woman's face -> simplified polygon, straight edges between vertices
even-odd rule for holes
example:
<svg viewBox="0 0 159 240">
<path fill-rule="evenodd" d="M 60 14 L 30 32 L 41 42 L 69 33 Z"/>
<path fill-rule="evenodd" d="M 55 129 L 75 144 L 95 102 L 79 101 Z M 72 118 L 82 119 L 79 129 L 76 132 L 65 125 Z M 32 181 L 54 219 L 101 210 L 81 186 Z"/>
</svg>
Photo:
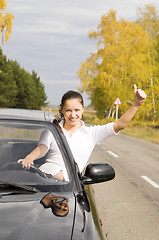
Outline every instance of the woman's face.
<svg viewBox="0 0 159 240">
<path fill-rule="evenodd" d="M 74 99 L 68 99 L 65 103 L 62 109 L 62 113 L 64 117 L 65 121 L 68 125 L 73 126 L 79 125 L 81 124 L 80 121 L 81 120 L 84 109 L 83 105 L 81 104 L 80 99 L 76 98 L 72 98 Z"/>
</svg>

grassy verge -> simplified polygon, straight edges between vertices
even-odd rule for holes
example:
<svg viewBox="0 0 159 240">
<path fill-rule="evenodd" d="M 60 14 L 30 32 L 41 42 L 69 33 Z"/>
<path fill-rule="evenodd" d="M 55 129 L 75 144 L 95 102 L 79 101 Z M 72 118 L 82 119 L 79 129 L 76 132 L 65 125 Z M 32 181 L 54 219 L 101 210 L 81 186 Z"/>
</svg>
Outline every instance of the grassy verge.
<svg viewBox="0 0 159 240">
<path fill-rule="evenodd" d="M 121 131 L 121 133 L 122 133 L 132 136 L 142 139 L 146 140 L 159 144 L 159 129 L 147 126 L 143 127 L 144 126 L 128 126 L 128 127 Z"/>
</svg>

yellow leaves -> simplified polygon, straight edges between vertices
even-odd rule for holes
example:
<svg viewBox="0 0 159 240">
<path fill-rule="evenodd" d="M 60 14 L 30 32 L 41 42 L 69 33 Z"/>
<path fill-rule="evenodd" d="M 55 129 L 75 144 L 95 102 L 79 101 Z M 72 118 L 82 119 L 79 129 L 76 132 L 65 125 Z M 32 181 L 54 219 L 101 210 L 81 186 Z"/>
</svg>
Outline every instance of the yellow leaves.
<svg viewBox="0 0 159 240">
<path fill-rule="evenodd" d="M 0 10 L 4 11 L 5 7 L 6 9 L 6 4 L 5 0 L 0 0 Z"/>
<path fill-rule="evenodd" d="M 14 16 L 10 13 L 4 13 L 5 7 L 6 9 L 6 4 L 5 0 L 0 0 L 0 11 L 1 9 L 0 16 L 0 36 L 2 36 L 2 46 L 4 43 L 4 39 L 7 42 L 9 38 L 10 34 L 11 32 L 12 34 L 12 21 L 14 18 Z"/>
<path fill-rule="evenodd" d="M 10 33 L 12 33 L 12 19 L 14 18 L 11 13 L 6 13 L 4 18 L 5 24 L 4 23 L 5 27 L 5 41 L 7 42 L 9 38 Z"/>
<path fill-rule="evenodd" d="M 81 91 L 83 91 L 87 89 L 89 92 L 89 88 L 92 86 L 93 76 L 92 74 L 94 70 L 94 64 L 89 61 L 88 62 L 84 62 L 79 65 L 81 66 L 80 69 L 77 74 L 78 76 L 81 80 L 83 87 L 82 86 Z"/>
<path fill-rule="evenodd" d="M 90 39 L 95 38 L 96 40 L 97 36 L 97 32 L 90 32 L 88 35 L 88 36 Z"/>
<path fill-rule="evenodd" d="M 99 76 L 99 80 L 97 84 L 97 86 L 98 84 L 100 88 L 106 89 L 111 87 L 111 78 L 112 78 L 111 74 L 107 74 L 106 72 L 101 72 Z"/>
</svg>

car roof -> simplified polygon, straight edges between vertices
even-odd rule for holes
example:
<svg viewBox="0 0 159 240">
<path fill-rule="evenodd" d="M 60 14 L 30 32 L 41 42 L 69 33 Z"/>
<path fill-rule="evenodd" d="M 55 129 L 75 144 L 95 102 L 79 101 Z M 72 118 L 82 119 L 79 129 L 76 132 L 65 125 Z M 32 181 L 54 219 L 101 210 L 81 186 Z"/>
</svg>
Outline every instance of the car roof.
<svg viewBox="0 0 159 240">
<path fill-rule="evenodd" d="M 33 120 L 42 121 L 53 122 L 53 121 L 55 118 L 55 114 L 51 112 L 47 111 L 35 110 L 22 109 L 4 108 L 0 108 L 0 119 L 12 119 L 29 120 Z"/>
</svg>

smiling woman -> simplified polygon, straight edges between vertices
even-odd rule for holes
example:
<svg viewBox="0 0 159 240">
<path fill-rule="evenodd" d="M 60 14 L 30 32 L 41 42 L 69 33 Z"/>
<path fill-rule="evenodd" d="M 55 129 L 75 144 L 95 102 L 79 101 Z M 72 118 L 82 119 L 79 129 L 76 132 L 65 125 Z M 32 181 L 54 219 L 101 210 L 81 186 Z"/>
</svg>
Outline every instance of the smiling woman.
<svg viewBox="0 0 159 240">
<path fill-rule="evenodd" d="M 82 116 L 84 111 L 84 106 L 83 99 L 80 93 L 73 91 L 68 91 L 68 92 L 64 94 L 61 100 L 60 110 L 61 116 L 65 119 L 63 127 L 69 132 L 70 136 L 71 136 L 76 129 L 80 128 L 82 124 L 81 121 Z"/>
<path fill-rule="evenodd" d="M 144 91 L 136 88 L 138 87 L 134 84 L 134 99 L 135 99 L 134 103 L 122 116 L 118 121 L 107 124 L 100 126 L 97 125 L 89 127 L 86 127 L 83 121 L 81 121 L 84 110 L 84 104 L 83 99 L 80 93 L 75 91 L 69 91 L 64 94 L 61 100 L 60 111 L 61 116 L 63 120 L 59 123 L 73 153 L 75 159 L 81 172 L 82 172 L 96 144 L 109 137 L 118 134 L 120 130 L 126 127 L 133 117 L 139 108 L 141 104 L 145 101 L 146 95 Z"/>
<path fill-rule="evenodd" d="M 84 104 L 83 100 L 82 95 L 78 92 L 71 90 L 65 93 L 62 98 L 59 112 L 60 112 L 62 119 L 59 124 L 62 131 L 66 138 L 74 157 L 80 172 L 82 172 L 96 144 L 113 135 L 117 135 L 120 130 L 126 127 L 133 117 L 139 108 L 146 98 L 145 92 L 140 89 L 137 89 L 137 85 L 134 85 L 134 103 L 121 117 L 118 121 L 109 123 L 101 126 L 98 125 L 87 127 L 81 119 L 84 111 Z M 43 132 L 40 138 L 38 146 L 29 154 L 23 159 L 19 159 L 17 163 L 22 163 L 23 167 L 25 167 L 29 169 L 36 159 L 43 157 L 49 152 L 55 152 L 55 154 L 58 158 L 58 153 L 56 145 L 52 134 L 48 130 Z M 53 175 L 50 171 L 50 167 L 51 159 L 49 154 L 47 159 L 47 163 L 41 166 L 40 168 L 44 173 Z M 62 168 L 59 167 L 57 172 L 55 174 L 57 179 L 63 180 L 64 179 Z"/>
</svg>

